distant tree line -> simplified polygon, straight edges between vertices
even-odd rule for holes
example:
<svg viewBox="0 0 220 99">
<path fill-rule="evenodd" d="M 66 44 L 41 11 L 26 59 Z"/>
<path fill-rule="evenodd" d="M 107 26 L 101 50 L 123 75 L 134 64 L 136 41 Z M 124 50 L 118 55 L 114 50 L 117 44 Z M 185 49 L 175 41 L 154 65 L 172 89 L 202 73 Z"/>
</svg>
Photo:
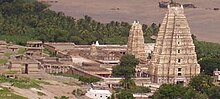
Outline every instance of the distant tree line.
<svg viewBox="0 0 220 99">
<path fill-rule="evenodd" d="M 126 22 L 122 22 L 112 21 L 106 24 L 98 22 L 94 20 L 90 17 L 86 15 L 85 17 L 78 20 L 74 18 L 69 16 L 65 16 L 63 12 L 56 12 L 49 9 L 49 5 L 38 2 L 35 0 L 0 0 L 0 39 L 8 41 L 8 42 L 12 42 L 23 45 L 25 44 L 27 40 L 41 40 L 45 42 L 73 42 L 77 44 L 90 44 L 98 40 L 102 44 L 126 44 L 129 31 L 131 25 Z M 143 24 L 143 29 L 146 42 L 155 42 L 149 37 L 156 34 L 158 30 L 159 26 L 153 23 L 152 25 L 147 25 Z"/>
</svg>

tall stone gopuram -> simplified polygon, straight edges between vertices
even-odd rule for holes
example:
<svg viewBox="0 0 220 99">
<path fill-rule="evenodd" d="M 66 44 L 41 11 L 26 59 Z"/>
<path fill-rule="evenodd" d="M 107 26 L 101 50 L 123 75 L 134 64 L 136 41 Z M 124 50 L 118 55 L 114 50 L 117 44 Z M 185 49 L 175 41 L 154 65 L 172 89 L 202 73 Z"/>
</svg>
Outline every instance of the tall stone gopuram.
<svg viewBox="0 0 220 99">
<path fill-rule="evenodd" d="M 146 53 L 144 47 L 144 38 L 143 33 L 142 26 L 138 21 L 134 21 L 134 23 L 133 23 L 129 33 L 129 35 L 127 47 L 127 53 L 130 54 L 135 55 L 135 57 L 142 61 L 146 61 L 147 57 L 146 59 Z"/>
<path fill-rule="evenodd" d="M 151 77 L 152 82 L 161 84 L 166 83 L 173 83 L 177 84 L 180 83 L 187 84 L 190 80 L 190 78 L 200 73 L 200 66 L 197 62 L 197 56 L 195 51 L 195 47 L 193 43 L 193 40 L 191 36 L 190 29 L 188 23 L 184 14 L 184 10 L 183 6 L 177 3 L 173 3 L 173 4 L 168 5 L 168 11 L 164 18 L 160 28 L 159 31 L 152 57 L 151 61 L 151 65 L 149 68 L 149 73 Z"/>
</svg>

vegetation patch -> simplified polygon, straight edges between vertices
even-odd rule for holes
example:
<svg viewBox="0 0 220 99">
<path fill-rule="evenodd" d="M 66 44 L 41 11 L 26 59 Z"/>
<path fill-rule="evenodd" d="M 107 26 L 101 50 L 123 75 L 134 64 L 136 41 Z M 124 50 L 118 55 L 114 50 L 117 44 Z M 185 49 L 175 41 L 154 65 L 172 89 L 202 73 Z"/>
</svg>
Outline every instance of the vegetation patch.
<svg viewBox="0 0 220 99">
<path fill-rule="evenodd" d="M 120 65 L 114 66 L 112 71 L 112 75 L 115 77 L 126 77 L 124 78 L 129 77 L 134 77 L 135 75 L 135 71 L 136 65 L 140 64 L 139 63 L 139 60 L 137 58 L 136 59 L 134 55 L 126 54 L 122 56 L 120 60 Z"/>
<path fill-rule="evenodd" d="M 20 78 L 16 79 L 8 78 L 4 76 L 0 76 L 0 83 L 4 83 L 5 82 L 13 84 L 11 85 L 19 88 L 26 88 L 24 89 L 33 88 L 40 88 L 40 84 L 39 86 L 40 82 L 38 80 L 34 80 L 26 78 Z"/>
<path fill-rule="evenodd" d="M 220 87 L 213 84 L 213 80 L 210 76 L 202 74 L 198 75 L 193 77 L 188 85 L 188 86 L 179 85 L 175 84 L 165 84 L 161 85 L 159 89 L 156 91 L 152 97 L 152 99 L 220 99 Z"/>
<path fill-rule="evenodd" d="M 5 59 L 0 59 L 0 65 L 3 64 L 7 63 L 9 61 Z"/>
<path fill-rule="evenodd" d="M 89 83 L 90 85 L 90 83 L 99 82 L 100 80 L 100 79 L 96 77 L 92 77 L 80 76 L 79 79 L 79 81 L 81 81 L 85 83 Z"/>
<path fill-rule="evenodd" d="M 121 91 L 116 95 L 117 99 L 135 99 L 133 96 L 133 94 L 131 92 L 123 90 L 124 91 Z M 112 97 L 111 97 L 111 98 L 115 99 Z"/>
<path fill-rule="evenodd" d="M 9 70 L 4 73 L 6 74 L 17 74 L 17 71 Z"/>
<path fill-rule="evenodd" d="M 23 88 L 27 89 L 32 88 L 40 88 L 40 85 L 35 81 L 30 81 L 32 80 L 28 81 L 30 80 L 19 80 L 21 81 L 17 81 L 13 83 L 13 85 L 19 88 Z"/>
<path fill-rule="evenodd" d="M 213 75 L 213 71 L 217 69 L 220 70 L 220 59 L 216 58 L 204 58 L 198 62 L 200 65 L 202 71 L 200 72 L 204 72 L 202 73 L 212 76 Z"/>
<path fill-rule="evenodd" d="M 26 48 L 19 48 L 17 52 L 17 54 L 24 54 L 26 50 L 24 49 Z"/>
<path fill-rule="evenodd" d="M 46 96 L 46 94 L 42 92 L 37 91 L 37 94 L 40 96 Z"/>
<path fill-rule="evenodd" d="M 81 89 L 75 89 L 77 90 L 73 90 L 72 93 L 72 94 L 76 96 L 80 96 L 85 95 L 85 91 L 84 93 Z"/>
<path fill-rule="evenodd" d="M 83 76 L 76 74 L 67 74 L 60 73 L 56 74 L 52 74 L 55 75 L 63 76 L 67 77 L 71 77 L 75 78 L 84 83 L 91 83 L 98 82 L 102 79 L 95 77 L 89 77 Z"/>
<path fill-rule="evenodd" d="M 139 93 L 149 93 L 151 91 L 150 88 L 142 86 L 135 86 L 134 88 L 130 89 L 127 90 L 132 93 L 134 94 L 137 93 L 141 94 Z"/>
<path fill-rule="evenodd" d="M 201 72 L 207 75 L 213 75 L 213 71 L 216 69 L 220 69 L 220 44 L 216 43 L 201 41 L 199 41 L 195 39 L 197 37 L 193 36 L 194 38 L 194 42 L 196 49 L 197 57 L 199 65 L 200 63 L 201 68 Z"/>
<path fill-rule="evenodd" d="M 1 26 L 0 33 L 1 33 L 0 38 L 2 40 L 7 40 L 7 42 L 11 42 L 22 45 L 25 45 L 27 40 L 41 40 L 45 42 L 73 42 L 76 44 L 91 44 L 99 39 L 100 44 L 127 44 L 127 39 L 131 25 L 130 23 L 124 22 L 113 21 L 109 23 L 101 23 L 92 19 L 91 17 L 85 16 L 84 18 L 78 19 L 72 18 L 74 17 L 67 16 L 62 12 L 56 12 L 48 9 L 49 5 L 41 3 L 36 0 L 2 0 L 0 3 L 0 28 Z M 160 26 L 154 23 L 150 25 L 143 25 L 143 29 L 145 42 L 155 42 L 155 40 L 150 38 L 152 35 L 156 35 Z"/>
<path fill-rule="evenodd" d="M 196 51 L 198 59 L 205 58 L 220 58 L 220 44 L 216 43 L 202 41 L 194 40 L 195 45 L 196 49 Z"/>
<path fill-rule="evenodd" d="M 56 57 L 56 54 L 45 48 L 43 49 L 43 53 L 49 55 L 51 57 Z"/>
<path fill-rule="evenodd" d="M 12 53 L 4 53 L 4 56 L 9 57 L 14 54 Z"/>
<path fill-rule="evenodd" d="M 58 97 L 56 96 L 53 98 L 58 99 L 69 99 L 69 97 L 65 96 Z"/>
<path fill-rule="evenodd" d="M 6 88 L 2 88 L 0 91 L 0 99 L 28 99 L 28 98 L 21 96 L 15 94 L 11 92 Z M 1 87 L 0 86 L 0 88 L 1 88 Z"/>
<path fill-rule="evenodd" d="M 52 84 L 46 81 L 40 80 L 34 80 L 35 82 L 39 84 L 52 85 Z"/>
</svg>

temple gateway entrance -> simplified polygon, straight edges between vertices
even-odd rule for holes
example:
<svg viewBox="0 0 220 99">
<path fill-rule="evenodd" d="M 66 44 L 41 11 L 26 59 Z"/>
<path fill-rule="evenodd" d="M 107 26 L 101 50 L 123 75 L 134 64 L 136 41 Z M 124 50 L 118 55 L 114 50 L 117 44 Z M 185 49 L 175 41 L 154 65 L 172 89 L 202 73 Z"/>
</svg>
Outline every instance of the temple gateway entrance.
<svg viewBox="0 0 220 99">
<path fill-rule="evenodd" d="M 184 85 L 184 81 L 177 81 L 176 84 L 180 85 Z"/>
<path fill-rule="evenodd" d="M 25 64 L 25 67 L 24 74 L 28 74 L 28 64 Z"/>
</svg>

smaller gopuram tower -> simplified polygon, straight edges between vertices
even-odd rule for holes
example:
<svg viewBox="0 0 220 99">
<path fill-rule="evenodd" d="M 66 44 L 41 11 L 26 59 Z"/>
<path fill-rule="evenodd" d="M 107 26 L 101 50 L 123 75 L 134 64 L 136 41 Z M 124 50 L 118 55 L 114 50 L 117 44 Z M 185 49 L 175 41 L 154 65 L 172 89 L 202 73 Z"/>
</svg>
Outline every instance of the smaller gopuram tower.
<svg viewBox="0 0 220 99">
<path fill-rule="evenodd" d="M 146 61 L 147 57 L 146 59 L 146 53 L 144 47 L 144 38 L 142 29 L 142 25 L 137 21 L 133 21 L 135 22 L 133 23 L 129 33 L 129 35 L 127 47 L 127 53 L 130 54 L 135 55 L 135 57 L 142 61 Z"/>
</svg>

